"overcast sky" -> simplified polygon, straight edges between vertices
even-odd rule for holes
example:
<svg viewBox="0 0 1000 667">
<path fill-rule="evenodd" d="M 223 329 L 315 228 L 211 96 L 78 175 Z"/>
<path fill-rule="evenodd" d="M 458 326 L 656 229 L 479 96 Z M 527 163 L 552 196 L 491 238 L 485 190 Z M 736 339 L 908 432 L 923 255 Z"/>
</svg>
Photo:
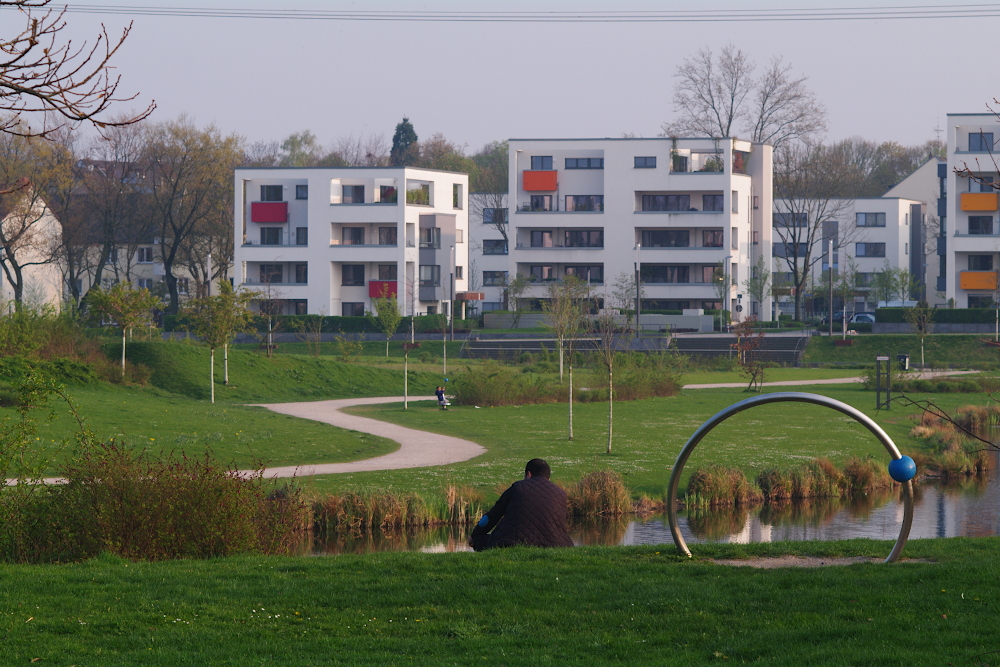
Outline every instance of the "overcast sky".
<svg viewBox="0 0 1000 667">
<path fill-rule="evenodd" d="M 128 15 L 66 14 L 74 40 L 94 37 L 102 21 L 114 32 L 133 20 L 133 32 L 114 61 L 126 92 L 140 92 L 139 102 L 157 101 L 154 119 L 167 120 L 186 112 L 199 124 L 215 123 L 222 131 L 243 134 L 249 141 L 278 140 L 293 132 L 309 129 L 325 144 L 342 135 L 382 132 L 390 139 L 396 123 L 407 114 L 421 138 L 440 132 L 473 151 L 490 140 L 517 137 L 581 137 L 656 136 L 673 111 L 671 101 L 676 66 L 700 48 L 735 44 L 762 64 L 779 54 L 803 76 L 829 112 L 828 141 L 858 135 L 874 140 L 914 144 L 934 138 L 949 112 L 982 112 L 1000 90 L 992 65 L 1000 17 L 907 20 L 581 23 L 341 21 Z M 286 0 L 281 9 L 364 10 L 490 10 L 573 11 L 609 9 L 607 2 L 536 0 L 532 2 L 325 2 Z M 634 2 L 615 9 L 693 9 L 842 8 L 862 6 L 857 0 L 716 2 Z M 103 0 L 102 5 L 189 8 L 269 8 L 274 3 L 164 0 Z M 961 3 L 940 1 L 926 7 L 959 7 Z M 878 3 L 886 7 L 915 6 L 911 3 Z M 9 26 L 13 15 L 5 10 L 0 17 Z"/>
</svg>

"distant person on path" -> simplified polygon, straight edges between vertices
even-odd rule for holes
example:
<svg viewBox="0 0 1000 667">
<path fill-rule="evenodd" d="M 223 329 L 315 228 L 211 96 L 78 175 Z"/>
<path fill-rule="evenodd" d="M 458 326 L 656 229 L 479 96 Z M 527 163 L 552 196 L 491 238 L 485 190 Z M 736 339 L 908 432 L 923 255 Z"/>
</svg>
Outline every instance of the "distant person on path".
<svg viewBox="0 0 1000 667">
<path fill-rule="evenodd" d="M 529 461 L 526 465 L 523 479 L 516 482 L 504 492 L 491 510 L 484 515 L 470 536 L 469 544 L 477 551 L 493 548 L 521 545 L 547 547 L 570 547 L 574 545 L 568 533 L 567 524 L 568 500 L 565 492 L 550 480 L 550 468 L 546 461 L 537 458 Z"/>
<path fill-rule="evenodd" d="M 450 404 L 445 396 L 445 392 L 443 386 L 437 386 L 435 393 L 437 397 L 438 403 L 442 410 L 447 410 L 447 408 Z"/>
</svg>

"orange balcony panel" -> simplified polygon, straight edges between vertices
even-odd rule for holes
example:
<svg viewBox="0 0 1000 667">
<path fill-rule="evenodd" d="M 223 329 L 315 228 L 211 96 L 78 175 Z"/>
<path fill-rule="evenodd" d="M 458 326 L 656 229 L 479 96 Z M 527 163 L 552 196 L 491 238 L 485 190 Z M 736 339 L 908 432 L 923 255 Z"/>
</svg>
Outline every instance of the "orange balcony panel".
<svg viewBox="0 0 1000 667">
<path fill-rule="evenodd" d="M 555 191 L 557 188 L 557 176 L 558 172 L 554 170 L 550 171 L 533 171 L 523 170 L 522 187 L 523 191 Z"/>
<path fill-rule="evenodd" d="M 993 271 L 964 271 L 960 273 L 960 288 L 964 290 L 996 290 L 998 284 L 997 273 Z"/>
<path fill-rule="evenodd" d="M 998 210 L 998 193 L 988 193 L 961 193 L 960 198 L 961 211 L 994 211 Z"/>
</svg>

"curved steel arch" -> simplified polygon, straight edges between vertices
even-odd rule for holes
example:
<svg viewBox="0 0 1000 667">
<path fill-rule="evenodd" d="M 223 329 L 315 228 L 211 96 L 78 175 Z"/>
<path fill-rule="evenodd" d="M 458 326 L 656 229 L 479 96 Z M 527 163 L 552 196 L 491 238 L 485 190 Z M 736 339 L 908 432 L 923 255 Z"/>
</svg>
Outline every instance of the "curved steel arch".
<svg viewBox="0 0 1000 667">
<path fill-rule="evenodd" d="M 689 439 L 680 452 L 674 465 L 667 492 L 667 507 L 670 528 L 675 544 L 681 552 L 691 558 L 691 554 L 679 529 L 677 518 L 677 489 L 682 471 L 693 450 L 710 431 L 726 419 L 742 411 L 761 405 L 780 402 L 803 402 L 827 407 L 838 411 L 856 420 L 868 429 L 883 445 L 893 459 L 900 459 L 901 455 L 894 442 L 877 423 L 856 408 L 826 396 L 801 392 L 778 392 L 748 398 L 723 409 L 705 422 Z M 913 495 L 912 480 L 903 483 L 904 516 L 899 535 L 891 552 L 884 562 L 891 563 L 898 559 L 908 538 L 913 518 Z"/>
</svg>

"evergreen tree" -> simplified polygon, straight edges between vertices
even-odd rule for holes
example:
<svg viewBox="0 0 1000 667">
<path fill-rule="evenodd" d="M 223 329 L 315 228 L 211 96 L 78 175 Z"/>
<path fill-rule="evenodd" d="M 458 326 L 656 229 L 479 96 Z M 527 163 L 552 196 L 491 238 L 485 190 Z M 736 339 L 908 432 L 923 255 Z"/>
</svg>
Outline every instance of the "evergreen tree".
<svg viewBox="0 0 1000 667">
<path fill-rule="evenodd" d="M 405 115 L 401 123 L 397 124 L 393 138 L 390 159 L 390 166 L 404 166 L 416 164 L 419 158 L 418 138 L 413 126 Z"/>
</svg>

